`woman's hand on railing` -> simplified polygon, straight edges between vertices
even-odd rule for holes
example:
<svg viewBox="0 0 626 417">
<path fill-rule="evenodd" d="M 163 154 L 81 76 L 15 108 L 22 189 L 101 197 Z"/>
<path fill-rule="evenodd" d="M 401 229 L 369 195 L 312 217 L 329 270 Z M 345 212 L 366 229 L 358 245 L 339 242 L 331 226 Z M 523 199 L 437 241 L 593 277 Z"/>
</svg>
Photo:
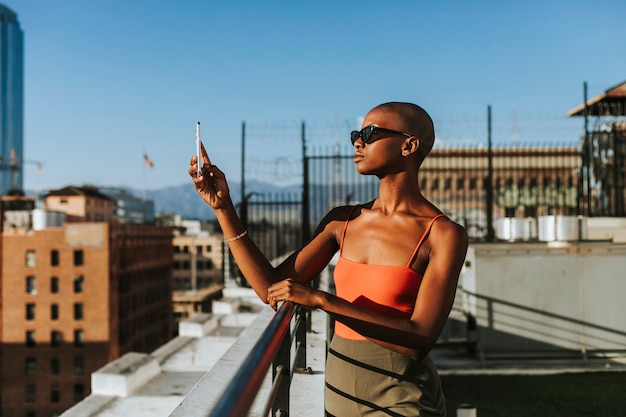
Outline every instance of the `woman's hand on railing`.
<svg viewBox="0 0 626 417">
<path fill-rule="evenodd" d="M 269 287 L 267 300 L 270 306 L 276 311 L 279 306 L 278 304 L 283 301 L 290 301 L 309 309 L 316 309 L 320 307 L 322 301 L 320 295 L 320 291 L 313 289 L 290 278 L 278 282 Z"/>
</svg>

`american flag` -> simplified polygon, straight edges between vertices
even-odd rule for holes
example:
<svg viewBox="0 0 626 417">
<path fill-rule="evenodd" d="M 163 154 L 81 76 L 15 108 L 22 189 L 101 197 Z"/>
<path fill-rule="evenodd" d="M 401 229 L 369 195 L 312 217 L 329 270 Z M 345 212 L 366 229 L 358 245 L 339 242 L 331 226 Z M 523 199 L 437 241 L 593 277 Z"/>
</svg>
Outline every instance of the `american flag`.
<svg viewBox="0 0 626 417">
<path fill-rule="evenodd" d="M 144 161 L 147 166 L 151 168 L 155 165 L 154 164 L 152 160 L 151 160 L 147 154 L 144 154 Z"/>
</svg>

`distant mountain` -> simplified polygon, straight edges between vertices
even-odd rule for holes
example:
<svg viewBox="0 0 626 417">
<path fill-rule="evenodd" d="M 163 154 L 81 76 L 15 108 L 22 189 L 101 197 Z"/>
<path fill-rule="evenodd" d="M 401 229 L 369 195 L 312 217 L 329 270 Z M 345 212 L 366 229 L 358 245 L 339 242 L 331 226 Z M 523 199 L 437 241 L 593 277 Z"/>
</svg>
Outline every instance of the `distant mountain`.
<svg viewBox="0 0 626 417">
<path fill-rule="evenodd" d="M 155 207 L 155 212 L 173 213 L 177 213 L 185 218 L 206 220 L 215 218 L 213 211 L 197 194 L 191 183 L 178 186 L 172 186 L 146 191 L 146 198 L 154 201 Z M 288 193 L 301 193 L 301 186 L 297 185 L 282 187 L 256 181 L 246 181 L 246 194 L 253 192 L 261 194 Z M 229 183 L 231 197 L 235 204 L 239 203 L 241 199 L 241 183 Z M 141 191 L 131 190 L 136 195 L 141 195 Z"/>
<path fill-rule="evenodd" d="M 160 212 L 180 214 L 184 218 L 191 219 L 210 220 L 215 218 L 214 213 L 210 207 L 199 198 L 191 183 L 149 190 L 145 190 L 145 197 L 154 202 L 155 214 Z M 365 187 L 353 184 L 348 185 L 334 184 L 323 185 L 317 184 L 311 184 L 310 193 L 314 197 L 309 207 L 311 219 L 316 222 L 332 207 L 343 204 L 370 201 L 375 195 L 377 187 Z M 302 191 L 302 185 L 280 186 L 252 180 L 246 182 L 246 194 L 255 193 L 267 196 L 271 200 L 281 200 L 285 198 L 291 201 L 300 199 Z M 229 183 L 230 191 L 234 204 L 238 205 L 241 199 L 241 183 Z M 125 187 L 117 187 L 125 189 L 136 197 L 144 196 L 144 191 Z M 37 195 L 32 191 L 26 191 L 26 195 Z"/>
</svg>

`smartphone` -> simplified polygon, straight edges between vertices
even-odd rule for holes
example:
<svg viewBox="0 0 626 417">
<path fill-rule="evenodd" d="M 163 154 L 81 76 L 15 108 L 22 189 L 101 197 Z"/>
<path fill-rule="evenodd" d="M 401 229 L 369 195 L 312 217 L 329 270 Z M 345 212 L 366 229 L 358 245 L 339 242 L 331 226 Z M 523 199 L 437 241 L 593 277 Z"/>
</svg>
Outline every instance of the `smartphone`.
<svg viewBox="0 0 626 417">
<path fill-rule="evenodd" d="M 201 154 L 201 150 L 202 144 L 200 136 L 200 122 L 197 122 L 196 131 L 196 141 L 197 163 L 198 168 L 197 175 L 198 176 L 200 176 L 202 172 L 203 164 L 203 159 Z"/>
</svg>

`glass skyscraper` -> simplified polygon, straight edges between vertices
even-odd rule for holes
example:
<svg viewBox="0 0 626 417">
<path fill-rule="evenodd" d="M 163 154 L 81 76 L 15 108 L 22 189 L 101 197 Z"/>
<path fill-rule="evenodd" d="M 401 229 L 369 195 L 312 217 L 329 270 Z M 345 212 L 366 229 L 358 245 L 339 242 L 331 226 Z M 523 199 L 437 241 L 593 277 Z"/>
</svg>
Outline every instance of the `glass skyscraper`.
<svg viewBox="0 0 626 417">
<path fill-rule="evenodd" d="M 13 188 L 23 191 L 23 90 L 23 33 L 19 25 L 16 14 L 6 6 L 0 4 L 0 195 L 5 195 Z"/>
</svg>

